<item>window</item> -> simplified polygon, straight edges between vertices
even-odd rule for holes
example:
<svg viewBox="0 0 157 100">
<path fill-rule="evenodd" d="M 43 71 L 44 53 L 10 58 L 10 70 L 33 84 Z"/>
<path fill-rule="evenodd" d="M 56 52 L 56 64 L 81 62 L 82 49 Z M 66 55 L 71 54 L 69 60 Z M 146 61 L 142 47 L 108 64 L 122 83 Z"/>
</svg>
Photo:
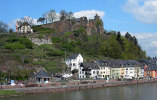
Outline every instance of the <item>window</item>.
<svg viewBox="0 0 157 100">
<path fill-rule="evenodd" d="M 72 66 L 72 63 L 70 63 L 70 66 Z"/>
<path fill-rule="evenodd" d="M 97 74 L 99 74 L 99 71 L 97 71 Z"/>
<path fill-rule="evenodd" d="M 93 74 L 95 74 L 95 71 L 93 71 Z"/>
<path fill-rule="evenodd" d="M 73 67 L 74 66 L 77 64 L 73 63 Z"/>
</svg>

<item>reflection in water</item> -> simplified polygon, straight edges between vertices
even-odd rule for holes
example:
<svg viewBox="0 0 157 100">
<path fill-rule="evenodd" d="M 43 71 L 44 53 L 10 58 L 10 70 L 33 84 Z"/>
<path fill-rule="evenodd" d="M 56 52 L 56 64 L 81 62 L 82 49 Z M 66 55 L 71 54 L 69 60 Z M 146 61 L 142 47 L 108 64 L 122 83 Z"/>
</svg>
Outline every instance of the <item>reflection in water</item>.
<svg viewBox="0 0 157 100">
<path fill-rule="evenodd" d="M 18 97 L 4 98 L 0 98 L 0 100 L 156 100 L 157 96 L 157 83 L 149 83 L 147 84 L 132 85 L 128 86 L 110 87 L 104 88 L 93 89 L 77 91 L 64 92 L 60 93 L 54 93 L 38 94 L 22 96 Z"/>
</svg>

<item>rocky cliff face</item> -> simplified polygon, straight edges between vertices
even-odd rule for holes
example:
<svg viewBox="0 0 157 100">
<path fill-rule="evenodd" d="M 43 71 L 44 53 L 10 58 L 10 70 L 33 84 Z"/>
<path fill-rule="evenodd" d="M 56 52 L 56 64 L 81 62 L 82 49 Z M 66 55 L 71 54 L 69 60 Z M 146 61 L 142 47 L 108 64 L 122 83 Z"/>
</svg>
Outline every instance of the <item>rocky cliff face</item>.
<svg viewBox="0 0 157 100">
<path fill-rule="evenodd" d="M 91 35 L 97 33 L 102 34 L 104 32 L 103 23 L 99 16 L 97 14 L 94 19 L 92 19 L 88 20 L 87 17 L 83 17 L 71 20 L 60 21 L 52 22 L 54 23 L 45 24 L 42 26 L 47 28 L 51 28 L 55 29 L 58 33 L 63 33 L 76 30 L 80 28 L 81 27 L 85 28 L 86 30 L 87 35 Z M 101 23 L 98 23 L 99 22 Z"/>
<path fill-rule="evenodd" d="M 30 38 L 30 39 L 33 43 L 38 45 L 47 44 L 52 44 L 51 39 L 44 39 L 34 38 Z"/>
</svg>

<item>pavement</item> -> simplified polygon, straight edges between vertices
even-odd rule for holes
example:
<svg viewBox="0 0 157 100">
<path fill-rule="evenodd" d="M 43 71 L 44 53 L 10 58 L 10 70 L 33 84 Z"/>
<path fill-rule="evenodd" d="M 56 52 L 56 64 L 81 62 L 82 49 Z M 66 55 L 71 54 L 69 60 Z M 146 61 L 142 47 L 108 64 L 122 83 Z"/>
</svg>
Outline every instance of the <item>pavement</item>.
<svg viewBox="0 0 157 100">
<path fill-rule="evenodd" d="M 110 82 L 96 83 L 82 84 L 66 85 L 55 86 L 47 87 L 29 87 L 21 88 L 17 88 L 3 89 L 4 90 L 10 90 L 21 91 L 25 91 L 38 90 L 52 89 L 66 88 L 78 87 L 85 86 L 90 86 L 99 85 L 112 84 L 116 84 L 123 83 L 126 81 L 113 81 L 115 82 Z"/>
</svg>

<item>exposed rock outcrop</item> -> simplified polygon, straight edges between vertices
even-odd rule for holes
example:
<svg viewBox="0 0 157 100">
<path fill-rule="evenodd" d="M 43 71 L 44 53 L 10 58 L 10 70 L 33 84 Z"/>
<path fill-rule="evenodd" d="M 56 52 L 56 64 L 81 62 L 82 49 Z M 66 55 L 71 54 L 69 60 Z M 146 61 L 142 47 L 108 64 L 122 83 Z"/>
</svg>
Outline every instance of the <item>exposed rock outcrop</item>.
<svg viewBox="0 0 157 100">
<path fill-rule="evenodd" d="M 38 45 L 47 44 L 52 44 L 51 39 L 44 39 L 34 38 L 30 38 L 33 43 Z"/>
</svg>

